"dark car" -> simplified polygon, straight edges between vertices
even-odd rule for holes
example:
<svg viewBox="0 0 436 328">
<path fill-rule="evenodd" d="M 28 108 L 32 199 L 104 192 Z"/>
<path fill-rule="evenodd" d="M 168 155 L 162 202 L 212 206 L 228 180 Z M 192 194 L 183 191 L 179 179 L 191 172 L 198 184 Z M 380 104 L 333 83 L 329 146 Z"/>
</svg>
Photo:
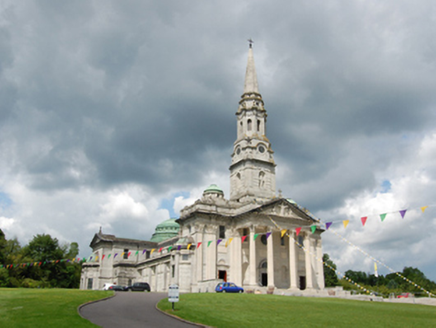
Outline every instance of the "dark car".
<svg viewBox="0 0 436 328">
<path fill-rule="evenodd" d="M 117 285 L 113 285 L 109 287 L 108 290 L 121 291 L 126 291 L 126 287 L 124 286 Z"/>
<path fill-rule="evenodd" d="M 150 292 L 150 287 L 148 283 L 142 282 L 137 282 L 130 286 L 126 287 L 126 290 L 129 291 L 146 291 Z"/>
<path fill-rule="evenodd" d="M 243 293 L 244 291 L 244 289 L 235 285 L 234 283 L 228 282 L 222 282 L 224 283 L 220 283 L 216 286 L 215 291 L 218 292 L 227 293 L 225 292 L 232 293 Z"/>
</svg>

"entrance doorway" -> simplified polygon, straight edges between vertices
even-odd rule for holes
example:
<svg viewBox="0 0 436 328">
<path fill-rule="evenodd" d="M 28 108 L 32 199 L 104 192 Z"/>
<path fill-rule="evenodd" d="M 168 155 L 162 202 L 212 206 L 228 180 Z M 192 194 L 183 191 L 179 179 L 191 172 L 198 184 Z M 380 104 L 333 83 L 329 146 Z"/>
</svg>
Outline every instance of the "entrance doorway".
<svg viewBox="0 0 436 328">
<path fill-rule="evenodd" d="M 300 290 L 305 290 L 306 288 L 306 277 L 304 276 L 300 276 Z"/>
<path fill-rule="evenodd" d="M 262 273 L 261 276 L 261 285 L 263 286 L 267 286 L 268 284 L 268 277 L 267 273 Z"/>
<path fill-rule="evenodd" d="M 224 280 L 222 281 L 227 282 L 227 272 L 223 270 L 219 270 L 218 273 L 218 278 Z"/>
</svg>

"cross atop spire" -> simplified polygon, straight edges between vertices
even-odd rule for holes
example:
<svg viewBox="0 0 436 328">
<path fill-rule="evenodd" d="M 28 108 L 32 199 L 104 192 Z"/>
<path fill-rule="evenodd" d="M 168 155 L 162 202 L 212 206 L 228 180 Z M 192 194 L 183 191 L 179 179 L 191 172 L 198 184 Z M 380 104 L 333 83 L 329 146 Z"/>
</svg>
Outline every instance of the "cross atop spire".
<svg viewBox="0 0 436 328">
<path fill-rule="evenodd" d="M 249 43 L 249 48 L 252 48 L 252 45 L 254 42 L 251 38 L 247 40 Z"/>
</svg>

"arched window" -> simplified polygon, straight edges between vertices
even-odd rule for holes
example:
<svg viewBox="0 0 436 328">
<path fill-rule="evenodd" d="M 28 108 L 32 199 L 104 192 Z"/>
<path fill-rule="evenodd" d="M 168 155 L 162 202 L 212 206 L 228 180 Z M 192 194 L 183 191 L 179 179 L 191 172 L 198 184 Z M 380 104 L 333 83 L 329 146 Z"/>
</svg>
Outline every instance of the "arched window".
<svg viewBox="0 0 436 328">
<path fill-rule="evenodd" d="M 265 174 L 262 170 L 260 173 L 259 171 L 259 187 L 262 187 L 260 188 L 264 187 L 265 181 Z"/>
<path fill-rule="evenodd" d="M 259 120 L 257 120 L 257 130 L 259 133 L 260 129 L 261 121 Z"/>
<path fill-rule="evenodd" d="M 251 131 L 252 127 L 252 122 L 250 118 L 247 122 L 247 130 L 250 131 Z"/>
</svg>

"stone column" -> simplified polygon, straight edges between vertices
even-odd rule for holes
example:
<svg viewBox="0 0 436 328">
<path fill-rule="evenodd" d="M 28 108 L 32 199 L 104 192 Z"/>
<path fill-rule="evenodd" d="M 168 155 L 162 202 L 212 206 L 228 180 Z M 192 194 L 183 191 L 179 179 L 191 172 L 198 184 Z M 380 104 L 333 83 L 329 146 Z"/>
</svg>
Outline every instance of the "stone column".
<svg viewBox="0 0 436 328">
<path fill-rule="evenodd" d="M 230 261 L 230 271 L 231 279 L 236 285 L 241 286 L 242 284 L 242 252 L 241 237 L 239 231 L 235 230 L 236 231 L 232 234 L 233 238 L 231 244 L 227 246 L 230 247 L 231 260 Z"/>
<path fill-rule="evenodd" d="M 297 238 L 294 232 L 291 232 L 289 240 L 289 257 L 290 287 L 292 289 L 297 289 L 298 287 L 297 280 L 298 274 L 297 257 L 295 239 L 293 238 Z"/>
<path fill-rule="evenodd" d="M 306 289 L 312 289 L 313 287 L 312 263 L 311 258 L 312 260 L 312 255 L 309 253 L 312 251 L 310 238 L 308 233 L 306 233 L 304 237 L 305 258 L 306 272 Z"/>
<path fill-rule="evenodd" d="M 322 241 L 320 237 L 317 240 L 316 250 L 317 258 L 318 258 L 317 265 L 317 278 L 318 286 L 320 289 L 324 289 L 325 287 L 324 274 L 324 266 L 322 260 L 323 256 L 322 247 Z"/>
<path fill-rule="evenodd" d="M 179 269 L 180 255 L 180 251 L 177 250 L 174 258 L 175 260 L 175 264 L 174 262 L 175 268 L 174 283 L 180 286 L 179 279 Z M 172 272 L 172 267 L 171 270 Z"/>
<path fill-rule="evenodd" d="M 208 234 L 209 238 L 207 242 L 211 241 L 211 243 L 209 247 L 209 255 L 207 259 L 208 267 L 209 265 L 208 275 L 208 279 L 212 280 L 217 278 L 217 227 L 215 226 L 210 226 L 208 232 L 210 233 Z"/>
<path fill-rule="evenodd" d="M 202 243 L 200 246 L 200 248 L 196 248 L 196 254 L 197 274 L 197 282 L 202 281 L 203 279 L 203 249 L 206 245 L 203 245 L 203 232 L 204 226 L 200 225 L 198 227 L 197 225 L 196 239 L 196 243 L 195 247 L 197 247 L 198 243 Z"/>
<path fill-rule="evenodd" d="M 274 280 L 274 254 L 273 249 L 274 235 L 274 231 L 269 237 L 267 243 L 267 269 L 268 279 L 267 283 L 268 287 L 275 287 Z"/>
<path fill-rule="evenodd" d="M 254 239 L 255 231 L 255 227 L 251 225 L 250 230 L 250 234 L 249 239 L 250 237 L 249 244 L 250 249 L 249 252 L 250 255 L 249 260 L 249 285 L 254 287 L 255 286 L 256 286 L 256 257 L 256 248 Z"/>
</svg>

